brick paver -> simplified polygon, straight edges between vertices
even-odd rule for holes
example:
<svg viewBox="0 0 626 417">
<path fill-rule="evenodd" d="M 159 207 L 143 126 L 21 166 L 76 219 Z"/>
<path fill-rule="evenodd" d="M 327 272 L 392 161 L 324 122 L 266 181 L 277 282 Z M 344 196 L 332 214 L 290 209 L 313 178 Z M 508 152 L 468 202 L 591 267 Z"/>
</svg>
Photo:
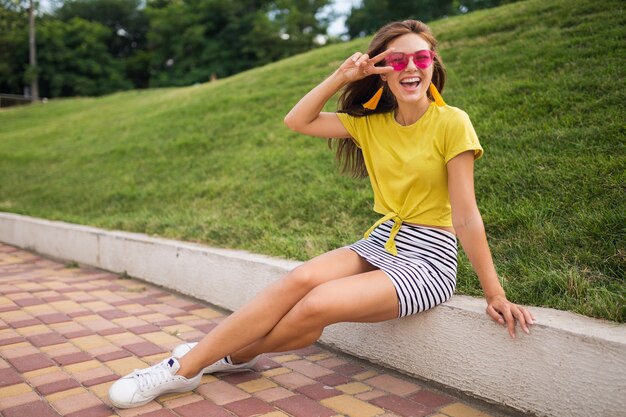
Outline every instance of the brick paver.
<svg viewBox="0 0 626 417">
<path fill-rule="evenodd" d="M 182 342 L 197 341 L 224 319 L 224 314 L 211 306 L 139 281 L 92 268 L 79 268 L 44 258 L 24 250 L 0 244 L 0 416 L 77 417 L 139 416 L 150 417 L 404 417 L 413 416 L 436 417 L 506 417 L 502 413 L 477 402 L 468 402 L 430 388 L 418 381 L 315 346 L 296 351 L 266 355 L 258 362 L 254 371 L 228 375 L 204 376 L 202 385 L 193 392 L 167 395 L 136 409 L 120 410 L 111 407 L 107 397 L 108 388 L 119 376 L 162 360 L 173 347 Z"/>
</svg>

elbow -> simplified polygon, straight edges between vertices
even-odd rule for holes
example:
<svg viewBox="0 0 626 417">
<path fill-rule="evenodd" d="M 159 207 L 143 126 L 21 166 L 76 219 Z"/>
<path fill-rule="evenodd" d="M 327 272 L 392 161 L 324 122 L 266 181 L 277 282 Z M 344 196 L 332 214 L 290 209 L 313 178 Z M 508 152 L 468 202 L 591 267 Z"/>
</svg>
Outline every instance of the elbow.
<svg viewBox="0 0 626 417">
<path fill-rule="evenodd" d="M 285 116 L 283 121 L 285 126 L 291 130 L 297 132 L 301 133 L 302 130 L 301 123 L 298 122 L 297 117 L 296 117 L 290 112 Z"/>
<path fill-rule="evenodd" d="M 453 207 L 452 212 L 452 225 L 454 229 L 457 233 L 461 230 L 465 228 L 469 219 L 466 212 L 459 207 Z"/>
<path fill-rule="evenodd" d="M 459 219 L 453 219 L 452 223 L 456 234 L 459 235 L 464 233 L 462 232 L 466 229 L 467 225 L 467 222 L 463 220 Z"/>
<path fill-rule="evenodd" d="M 295 123 L 292 116 L 291 118 L 289 113 L 284 118 L 284 120 L 283 121 L 285 126 L 291 130 L 296 130 Z"/>
<path fill-rule="evenodd" d="M 458 228 L 462 228 L 466 225 L 470 218 L 465 212 L 461 213 L 460 210 L 454 210 L 453 208 L 452 215 L 452 222 L 453 226 L 456 230 Z"/>
<path fill-rule="evenodd" d="M 484 227 L 480 213 L 476 210 L 477 211 L 472 211 L 469 215 L 465 215 L 456 217 L 453 215 L 452 221 L 455 232 L 459 235 L 463 235 L 465 231 L 474 229 L 476 227 L 480 228 L 484 228 Z"/>
</svg>

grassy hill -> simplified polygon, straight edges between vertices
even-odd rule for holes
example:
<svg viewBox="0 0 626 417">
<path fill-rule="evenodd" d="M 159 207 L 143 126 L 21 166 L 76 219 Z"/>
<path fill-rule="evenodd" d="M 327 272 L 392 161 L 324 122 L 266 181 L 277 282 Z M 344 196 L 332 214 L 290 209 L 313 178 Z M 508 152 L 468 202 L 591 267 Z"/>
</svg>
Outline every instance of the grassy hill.
<svg viewBox="0 0 626 417">
<path fill-rule="evenodd" d="M 372 197 L 368 182 L 341 177 L 325 141 L 288 132 L 281 120 L 295 102 L 356 50 L 364 50 L 369 38 L 326 47 L 222 80 L 190 87 L 126 92 L 99 98 L 77 98 L 0 112 L 0 210 L 108 228 L 133 231 L 302 260 L 356 240 L 379 216 L 371 211 Z M 531 0 L 434 22 L 430 25 L 440 41 L 440 51 L 450 74 L 444 96 L 449 104 L 465 109 L 472 119 L 486 152 L 476 167 L 477 195 L 498 269 L 510 298 L 519 303 L 554 307 L 622 322 L 626 321 L 626 158 L 624 41 L 626 29 L 623 1 Z M 462 257 L 457 291 L 468 294 L 482 293 L 468 262 Z"/>
</svg>

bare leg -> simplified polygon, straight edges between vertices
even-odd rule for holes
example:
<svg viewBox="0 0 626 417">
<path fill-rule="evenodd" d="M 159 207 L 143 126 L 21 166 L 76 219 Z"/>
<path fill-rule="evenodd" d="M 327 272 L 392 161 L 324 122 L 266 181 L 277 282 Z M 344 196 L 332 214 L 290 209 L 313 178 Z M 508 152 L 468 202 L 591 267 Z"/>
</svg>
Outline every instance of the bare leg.
<svg viewBox="0 0 626 417">
<path fill-rule="evenodd" d="M 391 281 L 384 272 L 377 270 L 328 282 L 315 288 L 293 307 L 265 337 L 231 355 L 234 360 L 243 362 L 251 359 L 261 353 L 286 351 L 305 347 L 315 342 L 320 336 L 325 326 L 339 322 L 378 322 L 397 318 L 399 309 L 396 291 Z"/>
<path fill-rule="evenodd" d="M 204 367 L 231 353 L 243 348 L 260 339 L 273 329 L 280 320 L 305 296 L 313 289 L 322 284 L 340 278 L 374 270 L 375 268 L 350 249 L 341 248 L 321 255 L 305 263 L 274 283 L 270 285 L 244 306 L 228 317 L 202 339 L 197 346 L 179 360 L 181 367 L 178 374 L 185 376 L 195 375 Z"/>
</svg>

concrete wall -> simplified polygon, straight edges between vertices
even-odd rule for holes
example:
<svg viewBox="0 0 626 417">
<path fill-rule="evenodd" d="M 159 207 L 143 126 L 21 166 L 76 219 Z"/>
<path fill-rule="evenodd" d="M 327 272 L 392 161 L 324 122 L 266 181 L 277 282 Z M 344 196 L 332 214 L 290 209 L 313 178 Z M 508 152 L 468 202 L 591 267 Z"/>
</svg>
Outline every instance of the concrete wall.
<svg viewBox="0 0 626 417">
<path fill-rule="evenodd" d="M 485 302 L 481 299 L 458 295 L 435 309 L 416 316 L 379 324 L 341 324 L 330 326 L 323 334 L 321 342 L 367 360 L 459 390 L 468 394 L 540 416 L 577 417 L 626 417 L 626 326 L 550 309 L 530 308 L 537 319 L 530 336 L 519 332 L 516 340 L 510 339 L 506 331 L 492 322 L 484 313 Z M 217 249 L 139 234 L 111 231 L 5 213 L 0 213 L 0 241 L 53 257 L 70 260 L 139 278 L 198 298 L 232 311 L 238 308 L 266 285 L 300 263 L 237 251 Z"/>
</svg>

